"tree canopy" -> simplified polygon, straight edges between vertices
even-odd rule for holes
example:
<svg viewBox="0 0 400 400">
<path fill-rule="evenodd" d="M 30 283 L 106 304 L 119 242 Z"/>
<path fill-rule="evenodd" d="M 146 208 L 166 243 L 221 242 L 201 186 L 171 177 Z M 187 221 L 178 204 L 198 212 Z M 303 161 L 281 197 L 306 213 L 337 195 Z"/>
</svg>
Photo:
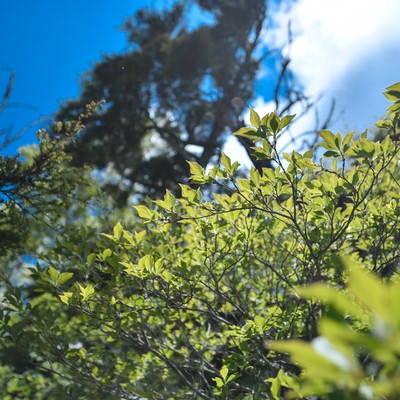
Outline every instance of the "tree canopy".
<svg viewBox="0 0 400 400">
<path fill-rule="evenodd" d="M 118 182 L 111 182 L 104 187 L 110 189 L 118 205 L 124 205 L 129 195 L 161 197 L 166 189 L 179 194 L 179 184 L 188 177 L 187 161 L 196 161 L 203 167 L 217 162 L 227 135 L 243 126 L 242 113 L 254 95 L 254 84 L 261 65 L 269 58 L 274 65 L 276 75 L 270 79 L 278 83 L 275 92 L 288 97 L 286 108 L 305 98 L 293 85 L 285 86 L 285 76 L 289 76 L 288 61 L 281 59 L 280 49 L 268 49 L 264 43 L 267 15 L 267 4 L 265 0 L 238 1 L 225 0 L 211 1 L 176 1 L 171 7 L 161 11 L 142 9 L 132 18 L 126 20 L 124 26 L 128 39 L 126 53 L 107 56 L 97 63 L 82 81 L 82 92 L 79 99 L 70 101 L 61 108 L 56 119 L 62 121 L 76 118 L 90 101 L 104 101 L 103 111 L 89 118 L 71 151 L 76 165 L 88 164 L 99 169 L 110 167 L 119 178 Z M 270 165 L 269 161 L 254 158 L 250 149 L 252 143 L 245 138 L 240 138 L 242 144 L 258 169 Z M 195 25 L 192 14 L 202 16 L 203 23 Z M 274 99 L 274 88 L 266 96 Z"/>
<path fill-rule="evenodd" d="M 8 280 L 4 282 L 0 332 L 1 387 L 6 399 L 31 398 L 64 399 L 274 399 L 297 398 L 395 399 L 399 397 L 398 339 L 400 334 L 397 309 L 399 245 L 399 143 L 396 135 L 400 112 L 400 83 L 387 88 L 386 95 L 393 103 L 389 108 L 387 118 L 378 124 L 387 134 L 382 141 L 371 140 L 364 134 L 320 132 L 319 150 L 279 154 L 278 147 L 284 131 L 294 116 L 279 117 L 275 112 L 263 116 L 251 111 L 251 125 L 236 132 L 254 142 L 254 156 L 272 161 L 274 168 L 251 169 L 248 177 L 236 177 L 237 164 L 222 153 L 220 163 L 208 170 L 195 161 L 190 161 L 191 182 L 201 187 L 180 184 L 181 194 L 176 196 L 167 190 L 163 198 L 135 205 L 135 221 L 123 218 L 108 232 L 98 235 L 90 229 L 94 220 L 108 216 L 88 214 L 81 216 L 75 235 L 61 235 L 45 249 L 30 270 L 29 285 Z M 224 187 L 223 192 L 203 197 L 201 186 L 209 183 Z M 94 235 L 96 240 L 84 240 L 85 234 Z"/>
</svg>

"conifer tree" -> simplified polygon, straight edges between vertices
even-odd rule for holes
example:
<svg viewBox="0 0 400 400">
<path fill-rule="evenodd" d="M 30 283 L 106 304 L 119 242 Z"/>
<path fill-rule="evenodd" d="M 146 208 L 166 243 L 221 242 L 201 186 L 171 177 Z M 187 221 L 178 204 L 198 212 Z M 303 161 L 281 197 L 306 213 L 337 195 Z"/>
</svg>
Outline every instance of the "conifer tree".
<svg viewBox="0 0 400 400">
<path fill-rule="evenodd" d="M 82 82 L 82 91 L 79 98 L 68 103 L 59 111 L 56 120 L 67 120 L 81 113 L 87 103 L 93 100 L 105 102 L 102 114 L 89 119 L 75 146 L 71 149 L 76 165 L 87 163 L 99 169 L 109 168 L 115 172 L 116 178 L 104 185 L 112 192 L 117 203 L 123 206 L 130 194 L 158 197 L 168 188 L 174 192 L 178 190 L 178 184 L 188 176 L 188 161 L 194 161 L 204 166 L 217 161 L 227 135 L 241 127 L 243 122 L 240 116 L 254 95 L 254 85 L 260 65 L 265 61 L 267 50 L 261 40 L 265 32 L 267 4 L 264 0 L 239 1 L 225 0 L 176 1 L 172 8 L 159 11 L 147 8 L 139 10 L 135 17 L 125 20 L 124 29 L 128 37 L 128 47 L 125 53 L 106 56 L 98 62 Z M 256 167 L 270 166 L 268 161 L 257 162 L 249 148 L 254 145 L 244 137 L 241 141 Z M 202 23 L 195 25 L 193 15 L 201 16 Z M 282 73 L 288 72 L 285 64 Z"/>
</svg>

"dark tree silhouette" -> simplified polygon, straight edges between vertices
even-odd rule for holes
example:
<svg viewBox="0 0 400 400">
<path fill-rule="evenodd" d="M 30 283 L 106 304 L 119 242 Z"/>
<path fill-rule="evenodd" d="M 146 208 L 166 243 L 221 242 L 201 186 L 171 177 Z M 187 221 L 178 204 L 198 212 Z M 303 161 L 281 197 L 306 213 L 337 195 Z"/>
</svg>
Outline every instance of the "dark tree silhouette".
<svg viewBox="0 0 400 400">
<path fill-rule="evenodd" d="M 62 107 L 56 118 L 60 120 L 75 118 L 84 108 L 87 102 L 104 100 L 103 113 L 90 118 L 72 151 L 75 163 L 79 165 L 86 163 L 100 169 L 111 165 L 117 173 L 118 178 L 104 185 L 113 192 L 117 204 L 123 205 L 130 194 L 160 196 L 167 188 L 175 192 L 188 173 L 187 160 L 196 161 L 204 167 L 218 157 L 228 133 L 244 126 L 240 115 L 253 96 L 257 71 L 269 53 L 260 40 L 265 27 L 267 4 L 264 0 L 195 0 L 176 2 L 172 8 L 161 12 L 149 9 L 142 9 L 132 18 L 125 20 L 124 29 L 128 36 L 128 50 L 123 54 L 105 56 L 82 81 L 82 92 L 79 99 L 71 101 Z M 288 60 L 283 60 L 282 73 L 276 72 L 277 90 L 282 88 L 282 76 L 288 73 Z M 206 17 L 208 23 L 192 26 L 193 6 L 197 9 L 196 13 Z M 250 156 L 251 142 L 242 137 L 241 142 Z M 269 163 L 253 160 L 256 168 L 269 167 Z M 277 92 L 273 90 L 270 95 L 272 100 Z"/>
</svg>

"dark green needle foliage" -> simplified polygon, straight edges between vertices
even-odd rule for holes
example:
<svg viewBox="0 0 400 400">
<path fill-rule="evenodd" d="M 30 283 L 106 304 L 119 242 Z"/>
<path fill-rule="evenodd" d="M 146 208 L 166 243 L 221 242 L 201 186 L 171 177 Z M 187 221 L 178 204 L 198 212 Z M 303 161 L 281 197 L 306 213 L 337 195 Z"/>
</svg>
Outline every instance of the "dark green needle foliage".
<svg viewBox="0 0 400 400">
<path fill-rule="evenodd" d="M 99 169 L 108 168 L 116 173 L 116 179 L 105 184 L 119 205 L 123 205 L 130 194 L 160 197 L 167 188 L 178 193 L 178 183 L 188 178 L 187 160 L 196 162 L 205 167 L 208 163 L 217 161 L 228 132 L 234 131 L 243 125 L 239 116 L 252 97 L 257 72 L 267 52 L 261 41 L 261 34 L 265 25 L 267 9 L 265 0 L 237 1 L 227 0 L 197 1 L 177 1 L 171 8 L 160 11 L 148 8 L 138 11 L 135 17 L 126 20 L 123 28 L 127 34 L 128 44 L 125 53 L 106 56 L 84 77 L 80 97 L 65 104 L 57 114 L 57 121 L 76 117 L 90 100 L 104 101 L 103 113 L 89 118 L 76 144 L 70 149 L 76 165 L 88 164 Z M 252 143 L 243 138 L 242 141 L 249 153 Z M 203 22 L 195 25 L 193 21 L 194 12 Z M 273 92 L 264 94 L 273 97 Z"/>
</svg>

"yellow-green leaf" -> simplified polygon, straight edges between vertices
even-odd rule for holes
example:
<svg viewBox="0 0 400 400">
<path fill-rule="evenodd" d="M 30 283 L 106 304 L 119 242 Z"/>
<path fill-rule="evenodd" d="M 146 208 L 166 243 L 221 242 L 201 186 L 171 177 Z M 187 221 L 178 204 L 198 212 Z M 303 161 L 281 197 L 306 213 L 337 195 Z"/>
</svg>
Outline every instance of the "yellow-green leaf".
<svg viewBox="0 0 400 400">
<path fill-rule="evenodd" d="M 124 230 L 120 222 L 119 222 L 114 226 L 113 230 L 113 234 L 115 239 L 117 240 L 121 238 L 123 231 Z"/>
<path fill-rule="evenodd" d="M 260 126 L 261 120 L 257 112 L 251 107 L 250 108 L 250 121 L 253 126 L 258 129 Z"/>
<path fill-rule="evenodd" d="M 73 294 L 72 292 L 63 292 L 63 294 L 59 295 L 59 296 L 60 299 L 63 303 L 68 305 L 71 298 L 72 298 Z"/>
<path fill-rule="evenodd" d="M 227 378 L 229 371 L 228 367 L 225 365 L 223 365 L 220 371 L 220 374 L 224 382 L 228 379 Z"/>
<path fill-rule="evenodd" d="M 149 208 L 143 205 L 136 205 L 138 206 L 134 206 L 134 207 L 138 214 L 140 218 L 147 219 L 151 219 L 153 215 L 152 211 L 148 209 Z"/>
</svg>

